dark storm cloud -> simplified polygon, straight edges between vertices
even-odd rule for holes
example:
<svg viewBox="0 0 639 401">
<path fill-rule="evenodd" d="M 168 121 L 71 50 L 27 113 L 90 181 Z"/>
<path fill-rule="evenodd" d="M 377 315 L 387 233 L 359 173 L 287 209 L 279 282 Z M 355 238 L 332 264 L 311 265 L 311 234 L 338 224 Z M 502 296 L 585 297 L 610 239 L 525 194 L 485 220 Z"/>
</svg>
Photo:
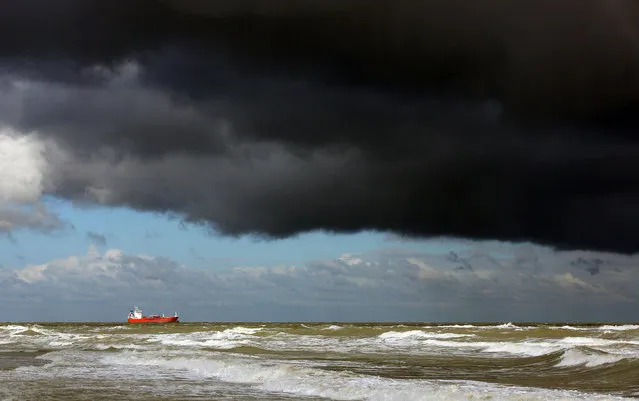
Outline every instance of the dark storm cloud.
<svg viewBox="0 0 639 401">
<path fill-rule="evenodd" d="M 318 228 L 333 231 L 386 230 L 413 236 L 452 236 L 534 241 L 559 246 L 636 252 L 634 236 L 639 228 L 639 148 L 635 113 L 639 104 L 639 3 L 632 1 L 452 1 L 314 0 L 144 1 L 114 2 L 65 0 L 54 3 L 31 0 L 0 4 L 1 120 L 26 132 L 34 130 L 53 139 L 74 156 L 54 165 L 55 194 L 76 199 L 88 194 L 100 202 L 175 213 L 189 220 L 207 223 L 228 234 L 257 233 L 280 237 Z"/>
</svg>

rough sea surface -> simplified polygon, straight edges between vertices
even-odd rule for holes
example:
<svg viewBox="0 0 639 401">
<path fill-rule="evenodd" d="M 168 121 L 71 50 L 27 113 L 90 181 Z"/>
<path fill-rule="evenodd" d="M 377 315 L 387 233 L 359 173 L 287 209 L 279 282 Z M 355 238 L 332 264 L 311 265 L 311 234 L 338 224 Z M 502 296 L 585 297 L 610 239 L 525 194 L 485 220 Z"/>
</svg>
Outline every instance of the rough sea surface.
<svg viewBox="0 0 639 401">
<path fill-rule="evenodd" d="M 248 324 L 182 323 L 170 325 L 0 323 L 0 400 L 284 400 L 288 399 L 325 400 L 614 400 L 639 396 L 639 325 L 575 325 L 513 324 L 492 325 L 386 324 L 319 324 L 301 323 L 279 324 Z"/>
</svg>

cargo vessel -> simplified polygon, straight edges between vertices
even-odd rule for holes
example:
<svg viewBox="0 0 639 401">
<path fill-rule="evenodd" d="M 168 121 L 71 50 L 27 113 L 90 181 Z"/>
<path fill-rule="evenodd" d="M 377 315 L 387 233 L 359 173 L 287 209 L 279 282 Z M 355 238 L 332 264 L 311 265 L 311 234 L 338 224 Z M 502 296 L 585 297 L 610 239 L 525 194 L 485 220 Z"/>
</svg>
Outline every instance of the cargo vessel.
<svg viewBox="0 0 639 401">
<path fill-rule="evenodd" d="M 158 315 L 154 315 L 144 316 L 142 310 L 137 306 L 132 310 L 131 310 L 128 316 L 128 323 L 178 323 L 178 316 L 177 312 L 172 316 Z"/>
</svg>

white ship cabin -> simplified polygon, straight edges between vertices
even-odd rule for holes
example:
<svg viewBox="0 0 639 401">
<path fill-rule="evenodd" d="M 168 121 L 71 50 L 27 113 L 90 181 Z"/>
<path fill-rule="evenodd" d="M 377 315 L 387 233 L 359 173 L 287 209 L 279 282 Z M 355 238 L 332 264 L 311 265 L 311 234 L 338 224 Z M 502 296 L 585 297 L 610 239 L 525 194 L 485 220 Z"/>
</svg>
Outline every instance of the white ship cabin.
<svg viewBox="0 0 639 401">
<path fill-rule="evenodd" d="M 133 310 L 131 310 L 128 316 L 129 319 L 140 319 L 143 317 L 142 310 L 136 306 Z"/>
<path fill-rule="evenodd" d="M 139 307 L 135 306 L 130 312 L 128 316 L 129 319 L 140 319 L 144 318 L 142 310 Z M 147 316 L 147 318 L 153 319 L 154 318 L 166 318 L 165 314 L 159 315 L 154 315 L 156 314 Z M 174 317 L 178 317 L 178 313 L 176 311 L 173 316 Z"/>
</svg>

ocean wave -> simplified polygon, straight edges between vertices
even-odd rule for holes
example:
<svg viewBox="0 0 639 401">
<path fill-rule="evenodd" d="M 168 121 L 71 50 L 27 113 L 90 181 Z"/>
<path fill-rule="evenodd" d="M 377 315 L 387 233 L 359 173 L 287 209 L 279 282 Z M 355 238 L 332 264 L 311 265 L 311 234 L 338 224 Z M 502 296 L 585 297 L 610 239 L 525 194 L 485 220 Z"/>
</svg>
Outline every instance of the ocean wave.
<svg viewBox="0 0 639 401">
<path fill-rule="evenodd" d="M 388 341 L 389 340 L 420 339 L 447 339 L 454 338 L 475 337 L 475 334 L 442 333 L 429 332 L 425 332 L 421 330 L 412 330 L 408 331 L 401 331 L 403 332 L 392 331 L 386 332 L 379 335 L 378 338 Z"/>
<path fill-rule="evenodd" d="M 145 350 L 144 345 L 132 344 L 113 344 L 96 343 L 94 344 L 90 344 L 90 347 L 84 350 L 98 350 L 102 351 L 125 350 Z"/>
<path fill-rule="evenodd" d="M 262 327 L 256 328 L 250 328 L 239 326 L 236 327 L 228 329 L 226 329 L 221 333 L 230 334 L 251 335 L 255 334 L 263 330 L 263 328 Z"/>
<path fill-rule="evenodd" d="M 519 329 L 520 327 L 510 322 L 504 324 L 496 326 L 495 327 L 499 329 Z"/>
<path fill-rule="evenodd" d="M 639 325 L 627 324 L 625 325 L 608 325 L 596 326 L 578 327 L 569 325 L 557 326 L 549 326 L 548 328 L 552 330 L 561 330 L 584 331 L 602 331 L 607 332 L 622 331 L 628 331 L 639 330 Z"/>
<path fill-rule="evenodd" d="M 24 366 L 14 370 L 0 370 L 0 382 L 17 384 L 23 390 L 33 385 L 55 382 L 79 388 L 114 388 L 123 391 L 137 391 L 150 386 L 168 392 L 163 396 L 183 399 L 194 395 L 215 399 L 227 389 L 258 399 L 308 396 L 328 399 L 389 400 L 464 400 L 468 399 L 517 400 L 571 400 L 622 399 L 595 395 L 587 391 L 614 391 L 631 396 L 639 386 L 636 374 L 639 365 L 639 335 L 629 330 L 609 334 L 603 330 L 552 332 L 545 326 L 533 331 L 519 331 L 508 325 L 503 328 L 477 329 L 387 325 L 343 324 L 344 330 L 326 330 L 332 323 L 308 325 L 311 329 L 300 329 L 300 324 L 274 324 L 265 326 L 233 324 L 186 324 L 171 326 L 135 326 L 126 332 L 111 330 L 95 331 L 93 326 L 19 324 L 0 326 L 0 342 L 11 341 L 8 345 L 1 345 L 3 352 L 46 349 L 52 351 L 38 358 L 46 362 L 45 366 Z M 526 383 L 530 388 L 500 386 L 487 381 L 515 384 Z M 183 394 L 171 386 L 162 386 L 166 381 L 185 389 Z M 38 335 L 23 335 L 26 330 L 34 330 Z M 560 387 L 566 390 L 551 390 L 544 387 Z M 458 381 L 444 381 L 436 379 L 454 379 Z"/>
<path fill-rule="evenodd" d="M 534 357 L 551 354 L 563 350 L 560 345 L 550 342 L 534 342 L 505 342 L 483 343 L 482 346 L 482 352 L 498 354 L 506 354 L 515 356 Z"/>
<path fill-rule="evenodd" d="M 27 326 L 17 325 L 8 324 L 10 325 L 0 325 L 0 330 L 7 331 L 23 331 L 28 329 L 29 328 Z"/>
<path fill-rule="evenodd" d="M 572 346 L 579 346 L 602 347 L 610 347 L 614 346 L 623 345 L 639 346 L 639 341 L 635 340 L 613 339 L 608 339 L 593 337 L 566 337 L 556 341 L 561 344 L 566 344 Z"/>
<path fill-rule="evenodd" d="M 616 363 L 622 360 L 626 359 L 626 357 L 622 355 L 614 355 L 602 352 L 594 353 L 596 352 L 587 352 L 581 349 L 573 348 L 563 352 L 561 359 L 555 366 L 557 367 L 561 367 L 584 366 L 589 368 Z"/>
<path fill-rule="evenodd" d="M 101 332 L 105 331 L 109 332 L 112 331 L 127 330 L 131 330 L 133 326 L 127 325 L 119 325 L 115 326 L 103 326 L 95 328 L 94 328 L 90 331 L 97 332 Z"/>
<path fill-rule="evenodd" d="M 639 325 L 605 325 L 598 327 L 599 330 L 612 331 L 624 331 L 635 330 L 639 330 Z"/>
<path fill-rule="evenodd" d="M 261 328 L 248 328 L 240 326 L 219 331 L 211 331 L 184 333 L 159 334 L 150 336 L 145 342 L 150 343 L 157 342 L 161 344 L 169 346 L 190 347 L 197 347 L 201 348 L 205 347 L 225 349 L 230 349 L 238 346 L 251 344 L 250 340 L 256 338 L 254 335 L 263 329 Z"/>
<path fill-rule="evenodd" d="M 563 330 L 582 331 L 587 331 L 592 330 L 592 328 L 584 327 L 576 327 L 568 325 L 563 325 L 565 326 L 550 326 L 549 329 L 554 330 Z"/>
<path fill-rule="evenodd" d="M 513 399 L 540 400 L 556 399 L 569 400 L 617 400 L 622 398 L 610 396 L 589 394 L 571 391 L 505 386 L 475 381 L 390 379 L 381 377 L 356 374 L 346 371 L 337 372 L 298 364 L 275 361 L 261 362 L 240 359 L 180 358 L 160 358 L 129 354 L 120 354 L 103 358 L 102 363 L 120 366 L 148 366 L 182 372 L 186 377 L 205 378 L 214 378 L 222 381 L 249 385 L 266 393 L 287 394 L 295 396 L 320 397 L 336 400 L 443 400 L 469 400 L 476 399 L 509 400 Z"/>
<path fill-rule="evenodd" d="M 95 337 L 89 334 L 73 333 L 59 331 L 49 328 L 44 328 L 38 325 L 8 325 L 0 327 L 4 330 L 0 332 L 0 342 L 7 344 L 11 344 L 12 348 L 23 348 L 30 351 L 43 348 L 60 349 L 87 342 Z"/>
<path fill-rule="evenodd" d="M 302 334 L 257 327 L 226 327 L 220 330 L 164 333 L 121 333 L 84 331 L 83 334 L 64 332 L 49 328 L 45 329 L 36 325 L 0 326 L 0 344 L 9 344 L 12 348 L 25 347 L 29 349 L 43 348 L 63 349 L 69 347 L 100 350 L 112 347 L 116 349 L 208 349 L 231 350 L 241 347 L 248 347 L 275 352 L 301 352 L 318 353 L 327 352 L 343 354 L 434 355 L 448 354 L 452 356 L 533 357 L 584 347 L 589 347 L 597 351 L 630 358 L 639 357 L 639 340 L 635 337 L 601 338 L 593 335 L 585 336 L 576 335 L 558 338 L 536 337 L 532 335 L 523 339 L 491 333 L 481 330 L 470 332 L 448 331 L 444 329 L 432 330 L 391 330 L 379 333 L 379 329 L 364 331 L 364 336 L 356 334 L 350 336 L 329 334 L 342 326 L 324 327 L 325 334 L 319 332 Z M 33 330 L 36 335 L 25 335 L 26 330 Z"/>
<path fill-rule="evenodd" d="M 515 324 L 511 322 L 496 325 L 480 324 L 482 325 L 465 324 L 439 325 L 429 325 L 423 326 L 424 328 L 435 329 L 464 329 L 487 330 L 502 329 L 522 330 L 526 330 L 535 329 L 535 326 L 520 326 Z"/>
</svg>

